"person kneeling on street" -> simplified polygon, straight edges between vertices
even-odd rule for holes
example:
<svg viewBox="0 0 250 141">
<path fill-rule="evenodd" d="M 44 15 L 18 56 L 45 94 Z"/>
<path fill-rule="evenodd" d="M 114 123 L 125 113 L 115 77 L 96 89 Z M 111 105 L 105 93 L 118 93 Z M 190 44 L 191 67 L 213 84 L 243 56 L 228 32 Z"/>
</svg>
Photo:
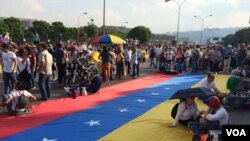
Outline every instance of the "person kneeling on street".
<svg viewBox="0 0 250 141">
<path fill-rule="evenodd" d="M 4 106 L 6 105 L 8 112 L 14 115 L 21 115 L 25 114 L 30 113 L 29 108 L 29 99 L 37 100 L 36 99 L 36 97 L 32 95 L 32 94 L 25 90 L 25 84 L 21 82 L 16 84 L 16 89 L 15 89 L 8 94 L 6 101 L 2 102 L 1 105 Z"/>
<path fill-rule="evenodd" d="M 194 121 L 199 117 L 199 113 L 200 113 L 196 103 L 195 102 L 193 97 L 191 98 L 182 99 L 178 105 L 176 103 L 177 108 L 174 107 L 171 114 L 172 118 L 174 118 L 174 120 L 172 124 L 167 127 L 172 128 L 173 128 L 177 126 L 178 122 L 179 123 L 182 125 L 187 126 L 190 121 Z"/>
<path fill-rule="evenodd" d="M 240 76 L 241 74 L 240 70 L 234 70 L 233 69 L 232 74 L 227 81 L 226 85 L 227 87 L 227 89 L 229 89 L 231 93 L 238 91 L 246 91 L 246 92 L 250 90 L 250 80 L 249 78 L 245 78 Z"/>
<path fill-rule="evenodd" d="M 211 72 L 210 71 L 207 75 L 207 79 L 206 79 L 202 81 L 201 82 L 199 87 L 204 88 L 206 88 L 214 91 L 215 95 L 216 96 L 220 98 L 221 99 L 223 99 L 225 95 L 218 89 L 214 81 L 215 77 L 213 73 Z"/>
<path fill-rule="evenodd" d="M 226 110 L 220 103 L 220 101 L 218 97 L 216 96 L 212 96 L 203 102 L 209 106 L 209 107 L 208 111 L 201 111 L 202 117 L 199 121 L 192 121 L 188 123 L 188 127 L 194 132 L 195 136 L 200 137 L 202 136 L 200 135 L 206 134 L 210 131 L 208 130 L 220 130 L 222 126 L 228 124 L 228 120 L 229 120 L 228 114 Z"/>
</svg>

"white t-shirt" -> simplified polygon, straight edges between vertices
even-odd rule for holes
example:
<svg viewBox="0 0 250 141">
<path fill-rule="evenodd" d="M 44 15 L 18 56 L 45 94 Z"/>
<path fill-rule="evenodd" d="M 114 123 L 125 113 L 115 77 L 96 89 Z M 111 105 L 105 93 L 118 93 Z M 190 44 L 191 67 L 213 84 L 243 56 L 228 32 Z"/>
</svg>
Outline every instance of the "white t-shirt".
<svg viewBox="0 0 250 141">
<path fill-rule="evenodd" d="M 17 58 L 15 53 L 11 51 L 6 52 L 8 53 L 3 52 L 3 56 L 2 56 L 4 68 L 3 67 L 3 71 L 7 73 L 11 73 L 13 70 L 15 66 L 14 65 L 14 61 L 12 60 Z M 15 73 L 15 70 L 14 71 Z"/>
<path fill-rule="evenodd" d="M 5 43 L 9 43 L 10 38 L 9 35 L 5 35 L 4 37 L 4 41 Z"/>
<path fill-rule="evenodd" d="M 184 58 L 185 56 L 186 58 L 191 56 L 191 50 L 189 49 L 190 50 L 186 50 L 184 54 Z"/>
<path fill-rule="evenodd" d="M 167 60 L 169 60 L 169 61 L 173 59 L 173 52 L 171 51 L 167 51 L 166 55 L 167 53 Z"/>
<path fill-rule="evenodd" d="M 30 65 L 31 65 L 29 57 L 28 59 L 25 59 L 27 60 L 23 63 L 22 61 L 24 60 L 20 57 L 18 57 L 17 60 L 18 65 L 18 69 L 20 72 L 24 70 L 26 68 L 26 64 L 27 66 L 28 73 L 31 73 L 31 69 Z"/>
<path fill-rule="evenodd" d="M 156 50 L 156 56 L 160 56 L 161 52 L 162 52 L 162 48 L 161 47 L 157 47 Z"/>
<path fill-rule="evenodd" d="M 205 51 L 204 53 L 205 57 L 205 59 L 209 59 L 209 51 Z"/>
<path fill-rule="evenodd" d="M 220 124 L 220 126 L 228 124 L 228 120 L 229 120 L 228 114 L 224 107 L 221 107 L 221 108 L 217 110 L 215 114 L 208 114 L 206 117 L 207 120 L 211 121 L 215 121 L 219 120 Z"/>
<path fill-rule="evenodd" d="M 217 88 L 215 83 L 213 82 L 209 83 L 207 79 L 205 80 L 204 80 L 200 83 L 200 87 L 206 88 L 211 89 L 209 90 L 216 89 Z"/>
<path fill-rule="evenodd" d="M 125 52 L 125 60 L 130 62 L 131 61 L 132 51 L 127 49 Z"/>
<path fill-rule="evenodd" d="M 182 101 L 178 106 L 178 107 L 175 119 L 174 118 L 173 126 L 176 126 L 180 119 L 181 120 L 187 120 L 199 114 L 199 110 L 196 104 L 188 105 L 187 105 L 185 101 Z"/>
<path fill-rule="evenodd" d="M 86 44 L 84 44 L 82 45 L 77 48 L 78 52 L 81 52 L 83 50 L 87 50 L 87 48 Z"/>
<path fill-rule="evenodd" d="M 16 110 L 16 106 L 18 102 L 18 99 L 20 95 L 23 95 L 27 97 L 31 97 L 32 95 L 32 94 L 25 90 L 20 91 L 14 90 L 12 91 L 8 94 L 8 97 L 12 98 L 12 108 L 11 106 L 12 110 L 16 111 L 14 110 Z"/>
</svg>

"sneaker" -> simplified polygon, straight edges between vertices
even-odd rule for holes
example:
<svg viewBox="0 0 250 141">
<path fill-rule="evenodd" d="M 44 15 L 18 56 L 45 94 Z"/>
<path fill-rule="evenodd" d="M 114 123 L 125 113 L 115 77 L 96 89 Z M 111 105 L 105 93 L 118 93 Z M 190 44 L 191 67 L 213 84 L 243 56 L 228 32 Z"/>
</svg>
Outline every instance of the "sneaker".
<svg viewBox="0 0 250 141">
<path fill-rule="evenodd" d="M 70 93 L 70 88 L 68 87 L 64 87 L 64 90 L 68 93 Z"/>
<path fill-rule="evenodd" d="M 21 116 L 27 114 L 32 114 L 32 112 L 26 109 L 18 111 L 15 112 L 16 117 L 17 116 Z"/>
<path fill-rule="evenodd" d="M 29 90 L 36 90 L 37 88 L 38 87 L 33 87 Z"/>
<path fill-rule="evenodd" d="M 47 101 L 47 99 L 41 98 L 36 101 Z"/>
</svg>

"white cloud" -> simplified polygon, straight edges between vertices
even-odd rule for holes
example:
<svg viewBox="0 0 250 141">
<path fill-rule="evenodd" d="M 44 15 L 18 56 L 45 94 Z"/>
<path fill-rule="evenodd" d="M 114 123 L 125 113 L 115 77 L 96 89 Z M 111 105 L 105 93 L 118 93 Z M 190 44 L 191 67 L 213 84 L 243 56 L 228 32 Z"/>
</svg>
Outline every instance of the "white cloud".
<svg viewBox="0 0 250 141">
<path fill-rule="evenodd" d="M 0 10 L 1 16 L 7 17 L 12 16 L 24 18 L 35 18 L 39 17 L 43 13 L 47 10 L 46 9 L 39 1 L 40 0 L 2 0 L 4 1 L 0 3 L 9 3 L 5 6 L 7 7 L 2 7 Z"/>
<path fill-rule="evenodd" d="M 113 9 L 106 9 L 106 25 L 112 25 L 121 26 L 121 25 L 125 20 L 123 16 L 118 12 L 116 11 L 111 10 Z"/>
<path fill-rule="evenodd" d="M 0 1 L 6 5 L 0 8 L 0 16 L 7 17 L 13 16 L 20 18 L 31 18 L 50 22 L 57 21 L 62 21 L 65 26 L 76 27 L 78 16 L 83 12 L 88 12 L 88 15 L 81 16 L 80 21 L 80 25 L 86 25 L 92 17 L 95 21 L 95 25 L 102 26 L 103 22 L 103 12 L 102 5 L 103 0 L 97 0 L 93 1 L 87 0 L 76 0 L 72 1 L 66 0 L 0 0 Z M 125 22 L 129 22 L 126 26 L 131 27 L 139 25 L 144 25 L 150 28 L 153 32 L 160 33 L 164 33 L 172 31 L 176 31 L 178 16 L 178 5 L 174 2 L 165 2 L 165 0 L 107 0 L 106 13 L 106 25 L 111 25 L 120 26 Z M 196 15 L 204 17 L 210 14 L 214 15 L 204 22 L 205 27 L 225 27 L 232 26 L 236 27 L 241 26 L 248 26 L 249 14 L 249 7 L 248 7 L 250 0 L 186 0 L 183 5 L 181 11 L 180 31 L 189 30 L 195 30 L 200 29 L 200 21 L 192 16 Z M 175 0 L 180 3 L 184 0 Z"/>
<path fill-rule="evenodd" d="M 125 22 L 125 17 L 124 19 L 123 15 L 118 12 L 108 8 L 106 8 L 105 25 L 112 25 L 121 26 L 122 23 Z M 84 20 L 85 21 L 81 20 L 82 21 L 85 23 L 87 23 L 92 17 L 94 20 L 95 24 L 99 25 L 97 26 L 102 26 L 103 24 L 103 10 L 101 9 L 92 9 L 88 10 L 88 15 L 87 15 L 83 18 Z"/>
<path fill-rule="evenodd" d="M 234 12 L 236 13 L 231 13 L 231 14 L 227 16 L 225 20 L 226 26 L 233 26 L 237 25 L 239 26 L 243 26 L 247 27 L 249 24 L 249 13 L 247 12 Z"/>
<path fill-rule="evenodd" d="M 208 1 L 208 3 L 214 4 L 218 3 L 217 4 L 219 3 L 232 5 L 231 6 L 236 9 L 238 8 L 238 3 L 236 2 L 240 0 L 235 1 L 237 0 L 210 0 L 212 1 Z"/>
<path fill-rule="evenodd" d="M 137 15 L 144 16 L 145 17 L 147 13 L 145 8 L 142 7 L 135 4 L 131 4 L 132 12 Z"/>
<path fill-rule="evenodd" d="M 40 4 L 38 0 L 21 0 L 21 1 L 23 4 L 22 5 L 26 4 L 25 5 L 26 7 L 31 9 L 32 11 L 37 12 L 43 12 L 47 10 Z"/>
</svg>

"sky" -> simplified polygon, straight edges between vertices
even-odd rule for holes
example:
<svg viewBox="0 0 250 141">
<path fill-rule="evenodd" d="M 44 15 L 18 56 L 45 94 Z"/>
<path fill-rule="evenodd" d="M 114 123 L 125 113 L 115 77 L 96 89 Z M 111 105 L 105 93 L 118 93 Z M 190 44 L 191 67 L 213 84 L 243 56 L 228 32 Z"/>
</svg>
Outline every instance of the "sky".
<svg viewBox="0 0 250 141">
<path fill-rule="evenodd" d="M 1 5 L 0 12 L 0 17 L 9 17 L 11 16 L 21 18 L 28 18 L 42 20 L 49 22 L 59 21 L 63 22 L 66 27 L 78 27 L 78 17 L 79 19 L 79 25 L 82 26 L 87 25 L 91 18 L 94 19 L 94 23 L 100 27 L 103 23 L 103 0 L 0 0 Z M 178 0 L 167 2 L 164 0 L 106 0 L 106 25 L 125 26 L 131 28 L 139 25 L 143 25 L 150 28 L 153 33 L 161 33 L 174 32 L 177 30 L 178 16 L 178 7 L 177 3 L 181 4 L 184 0 Z M 200 30 L 202 20 L 194 17 L 195 15 L 205 19 L 204 20 L 204 28 L 214 28 L 237 27 L 249 27 L 250 10 L 249 6 L 250 4 L 250 0 L 185 0 L 181 7 L 180 20 L 180 31 Z M 89 14 L 81 16 L 80 15 L 85 12 Z M 205 17 L 211 14 L 214 16 L 206 18 Z"/>
</svg>

